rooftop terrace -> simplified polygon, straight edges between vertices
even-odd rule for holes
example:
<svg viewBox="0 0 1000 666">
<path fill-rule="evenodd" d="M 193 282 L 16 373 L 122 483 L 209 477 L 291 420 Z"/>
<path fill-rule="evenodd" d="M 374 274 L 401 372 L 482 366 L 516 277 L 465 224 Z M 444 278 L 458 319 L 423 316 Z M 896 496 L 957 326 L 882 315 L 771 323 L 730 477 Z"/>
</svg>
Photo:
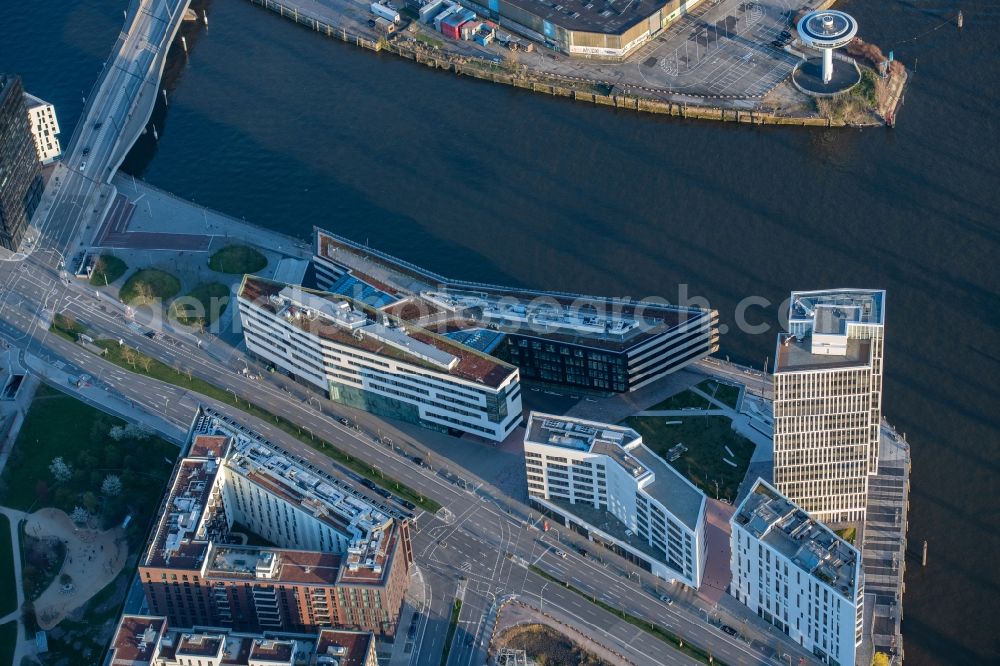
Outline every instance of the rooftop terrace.
<svg viewBox="0 0 1000 666">
<path fill-rule="evenodd" d="M 110 647 L 114 655 L 108 666 L 150 666 L 154 663 L 196 663 L 200 660 L 205 663 L 214 658 L 220 658 L 222 664 L 229 666 L 247 666 L 251 663 L 266 663 L 278 666 L 290 666 L 294 664 L 337 664 L 341 666 L 364 666 L 375 637 L 369 632 L 333 629 L 324 629 L 316 636 L 276 633 L 252 634 L 223 630 L 169 629 L 165 618 L 158 616 L 141 616 L 125 614 L 120 620 Z"/>
<path fill-rule="evenodd" d="M 695 529 L 705 500 L 704 494 L 673 468 L 642 443 L 641 437 L 633 428 L 537 413 L 531 413 L 526 430 L 525 441 L 540 444 L 607 456 L 634 479 L 641 490 L 654 499 L 689 528 Z"/>
<path fill-rule="evenodd" d="M 189 456 L 179 463 L 144 560 L 145 565 L 187 569 L 206 568 L 218 576 L 264 578 L 317 582 L 336 575 L 343 561 L 344 575 L 377 582 L 396 544 L 397 531 L 393 517 L 344 489 L 342 483 L 317 470 L 308 470 L 255 433 L 231 429 L 219 420 L 200 412 L 191 433 L 192 443 Z M 261 487 L 279 499 L 299 508 L 348 537 L 348 547 L 342 558 L 327 554 L 317 554 L 329 559 L 309 560 L 309 553 L 279 549 L 247 549 L 228 545 L 230 524 L 221 506 L 227 474 L 236 474 Z"/>
<path fill-rule="evenodd" d="M 740 525 L 756 538 L 789 560 L 807 574 L 816 578 L 853 603 L 856 593 L 856 572 L 859 554 L 857 550 L 825 526 L 812 518 L 807 513 L 759 478 L 753 489 L 737 510 L 732 520 Z"/>
<path fill-rule="evenodd" d="M 122 617 L 111 644 L 113 656 L 109 666 L 139 666 L 151 663 L 157 644 L 166 625 L 165 618 L 157 616 L 147 616 L 127 615 Z"/>
<path fill-rule="evenodd" d="M 430 318 L 435 318 L 439 310 L 445 311 L 453 320 L 468 320 L 478 327 L 495 327 L 504 332 L 541 336 L 550 339 L 620 351 L 631 348 L 653 336 L 670 330 L 695 318 L 706 318 L 706 323 L 716 315 L 711 311 L 662 303 L 517 288 L 452 280 L 384 253 L 361 246 L 349 240 L 316 228 L 316 253 L 354 273 L 359 265 L 371 271 L 375 265 L 383 275 L 383 282 L 392 281 L 397 290 L 419 297 L 426 305 L 424 309 Z M 413 316 L 421 312 L 411 301 L 406 304 L 386 307 L 384 311 Z"/>
<path fill-rule="evenodd" d="M 445 337 L 435 334 L 347 297 L 280 284 L 251 276 L 246 276 L 239 292 L 240 298 L 281 318 L 309 334 L 343 345 L 406 362 L 422 368 L 495 387 L 500 386 L 516 372 L 516 368 Z"/>
</svg>

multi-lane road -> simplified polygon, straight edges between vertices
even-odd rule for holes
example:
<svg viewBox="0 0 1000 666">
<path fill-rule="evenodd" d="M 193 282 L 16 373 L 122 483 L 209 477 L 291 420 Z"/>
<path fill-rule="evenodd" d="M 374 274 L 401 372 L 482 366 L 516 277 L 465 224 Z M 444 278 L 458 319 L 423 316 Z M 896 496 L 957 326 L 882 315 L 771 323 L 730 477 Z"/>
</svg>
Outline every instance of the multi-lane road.
<svg viewBox="0 0 1000 666">
<path fill-rule="evenodd" d="M 680 664 L 694 661 L 576 593 L 531 571 L 530 564 L 619 610 L 665 626 L 729 664 L 787 663 L 780 658 L 808 657 L 791 644 L 761 628 L 754 617 L 740 627 L 743 637 L 732 638 L 704 619 L 713 611 L 676 592 L 678 603 L 669 606 L 652 593 L 653 583 L 639 574 L 623 578 L 624 564 L 609 554 L 607 563 L 580 556 L 573 547 L 563 545 L 561 555 L 552 543 L 553 534 L 542 533 L 530 523 L 531 511 L 517 498 L 504 497 L 498 489 L 468 471 L 461 474 L 472 485 L 459 487 L 373 438 L 371 432 L 389 434 L 398 445 L 408 437 L 370 415 L 353 415 L 358 427 L 346 427 L 332 417 L 337 407 L 295 385 L 280 385 L 280 376 L 254 380 L 237 371 L 245 360 L 236 348 L 208 354 L 191 333 L 169 332 L 153 340 L 141 334 L 127 317 L 122 305 L 67 277 L 65 271 L 83 242 L 93 234 L 113 192 L 108 180 L 144 126 L 153 107 L 163 62 L 188 0 L 144 0 L 132 3 L 123 32 L 86 107 L 85 114 L 49 184 L 24 253 L 0 263 L 0 335 L 32 358 L 60 371 L 91 375 L 92 385 L 79 390 L 117 396 L 125 413 L 140 409 L 185 431 L 199 403 L 207 403 L 230 418 L 244 422 L 293 454 L 335 474 L 346 475 L 328 457 L 269 424 L 233 408 L 121 368 L 48 331 L 55 313 L 69 312 L 95 336 L 116 339 L 232 393 L 267 405 L 269 410 L 300 425 L 305 433 L 325 440 L 440 502 L 446 509 L 435 515 L 416 516 L 415 552 L 429 598 L 412 657 L 413 664 L 439 663 L 453 599 L 464 600 L 448 660 L 449 666 L 483 664 L 492 621 L 499 603 L 514 598 L 569 619 L 586 633 L 637 664 Z M 561 538 L 571 542 L 577 537 L 565 533 Z"/>
<path fill-rule="evenodd" d="M 694 643 L 711 649 L 715 657 L 732 664 L 779 663 L 772 657 L 786 653 L 803 657 L 792 647 L 753 623 L 741 628 L 753 644 L 727 636 L 705 620 L 698 607 L 686 601 L 669 606 L 658 599 L 650 579 L 622 577 L 616 558 L 607 554 L 608 566 L 580 556 L 572 545 L 562 544 L 564 556 L 556 554 L 552 533 L 544 534 L 528 524 L 532 512 L 517 498 L 504 497 L 497 488 L 465 470 L 462 475 L 477 492 L 457 486 L 374 439 L 372 433 L 388 434 L 398 446 L 408 441 L 408 436 L 369 415 L 351 414 L 361 430 L 342 425 L 334 416 L 338 407 L 296 385 L 281 386 L 279 375 L 252 380 L 239 371 L 245 358 L 234 348 L 227 354 L 207 354 L 192 335 L 166 331 L 153 340 L 141 334 L 128 318 L 122 305 L 72 280 L 66 281 L 28 261 L 0 268 L 4 307 L 0 319 L 0 334 L 30 355 L 74 373 L 90 374 L 93 386 L 82 391 L 109 391 L 185 430 L 199 402 L 208 404 L 235 419 L 240 420 L 311 464 L 342 474 L 326 456 L 265 422 L 182 389 L 122 369 L 47 330 L 55 312 L 70 313 L 96 337 L 116 339 L 231 392 L 267 405 L 269 410 L 300 425 L 304 431 L 366 461 L 445 506 L 448 511 L 418 517 L 414 551 L 431 593 L 428 612 L 431 629 L 420 632 L 424 639 L 414 652 L 415 663 L 433 663 L 440 655 L 452 600 L 461 593 L 463 606 L 448 663 L 454 666 L 483 663 L 492 612 L 499 601 L 512 595 L 539 608 L 557 609 L 603 643 L 639 664 L 694 662 L 573 592 L 534 573 L 525 565 L 533 564 L 614 608 L 664 625 Z M 572 542 L 575 536 L 562 533 L 561 539 Z"/>
</svg>

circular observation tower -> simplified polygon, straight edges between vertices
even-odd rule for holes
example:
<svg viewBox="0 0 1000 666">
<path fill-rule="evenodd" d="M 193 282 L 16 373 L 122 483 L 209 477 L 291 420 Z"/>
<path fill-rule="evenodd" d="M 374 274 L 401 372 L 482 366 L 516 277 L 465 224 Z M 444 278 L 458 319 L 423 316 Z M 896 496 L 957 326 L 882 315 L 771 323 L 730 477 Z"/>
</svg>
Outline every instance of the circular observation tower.
<svg viewBox="0 0 1000 666">
<path fill-rule="evenodd" d="M 805 45 L 822 51 L 822 80 L 823 84 L 829 84 L 833 78 L 833 51 L 846 45 L 855 37 L 858 28 L 857 23 L 853 17 L 843 12 L 835 10 L 822 10 L 811 12 L 802 18 L 797 27 L 797 31 L 800 38 Z"/>
</svg>

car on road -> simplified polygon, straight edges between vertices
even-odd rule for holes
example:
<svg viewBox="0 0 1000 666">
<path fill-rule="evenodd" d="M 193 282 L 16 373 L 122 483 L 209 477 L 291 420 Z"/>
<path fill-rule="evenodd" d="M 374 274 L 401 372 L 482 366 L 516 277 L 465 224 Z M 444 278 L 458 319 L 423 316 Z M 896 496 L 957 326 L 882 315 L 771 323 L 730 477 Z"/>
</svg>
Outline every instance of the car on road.
<svg viewBox="0 0 1000 666">
<path fill-rule="evenodd" d="M 667 604 L 668 606 L 673 604 L 673 599 L 667 595 L 660 595 L 659 600 L 662 602 Z"/>
<path fill-rule="evenodd" d="M 588 557 L 588 552 L 585 548 L 581 547 L 577 547 L 576 549 L 580 556 L 585 558 Z"/>
<path fill-rule="evenodd" d="M 348 419 L 342 417 L 337 420 L 341 423 L 341 424 L 346 426 L 350 424 L 349 423 Z"/>
<path fill-rule="evenodd" d="M 558 548 L 553 550 L 554 554 L 563 559 L 566 559 L 567 556 L 565 552 Z"/>
<path fill-rule="evenodd" d="M 732 627 L 728 625 L 722 625 L 721 630 L 725 633 L 731 636 L 736 636 L 738 632 Z"/>
<path fill-rule="evenodd" d="M 89 146 L 85 147 L 84 147 L 82 151 L 82 155 L 85 156 L 89 155 L 90 151 L 91 150 Z"/>
<path fill-rule="evenodd" d="M 99 121 L 94 123 L 93 128 L 95 130 L 99 130 L 103 127 L 103 122 Z"/>
<path fill-rule="evenodd" d="M 150 330 L 143 333 L 144 336 L 152 340 L 154 340 L 158 337 L 155 331 Z"/>
<path fill-rule="evenodd" d="M 84 161 L 80 163 L 80 165 L 79 169 L 81 172 L 85 170 L 87 163 L 88 162 Z"/>
<path fill-rule="evenodd" d="M 423 459 L 419 457 L 413 457 L 412 460 L 415 464 L 421 467 L 425 467 L 425 463 Z"/>
</svg>

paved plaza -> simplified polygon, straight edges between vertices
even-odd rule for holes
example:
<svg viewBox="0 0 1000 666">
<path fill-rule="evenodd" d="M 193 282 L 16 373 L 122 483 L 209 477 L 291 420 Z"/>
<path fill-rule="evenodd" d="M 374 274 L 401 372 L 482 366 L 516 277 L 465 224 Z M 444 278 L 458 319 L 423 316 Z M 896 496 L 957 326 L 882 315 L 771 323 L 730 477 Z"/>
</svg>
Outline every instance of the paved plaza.
<svg viewBox="0 0 1000 666">
<path fill-rule="evenodd" d="M 713 96 L 761 97 L 786 78 L 800 59 L 773 44 L 789 27 L 796 8 L 787 0 L 768 0 L 749 2 L 741 0 L 705 0 L 691 12 L 682 17 L 659 36 L 641 48 L 630 60 L 642 80 L 651 88 Z"/>
</svg>

